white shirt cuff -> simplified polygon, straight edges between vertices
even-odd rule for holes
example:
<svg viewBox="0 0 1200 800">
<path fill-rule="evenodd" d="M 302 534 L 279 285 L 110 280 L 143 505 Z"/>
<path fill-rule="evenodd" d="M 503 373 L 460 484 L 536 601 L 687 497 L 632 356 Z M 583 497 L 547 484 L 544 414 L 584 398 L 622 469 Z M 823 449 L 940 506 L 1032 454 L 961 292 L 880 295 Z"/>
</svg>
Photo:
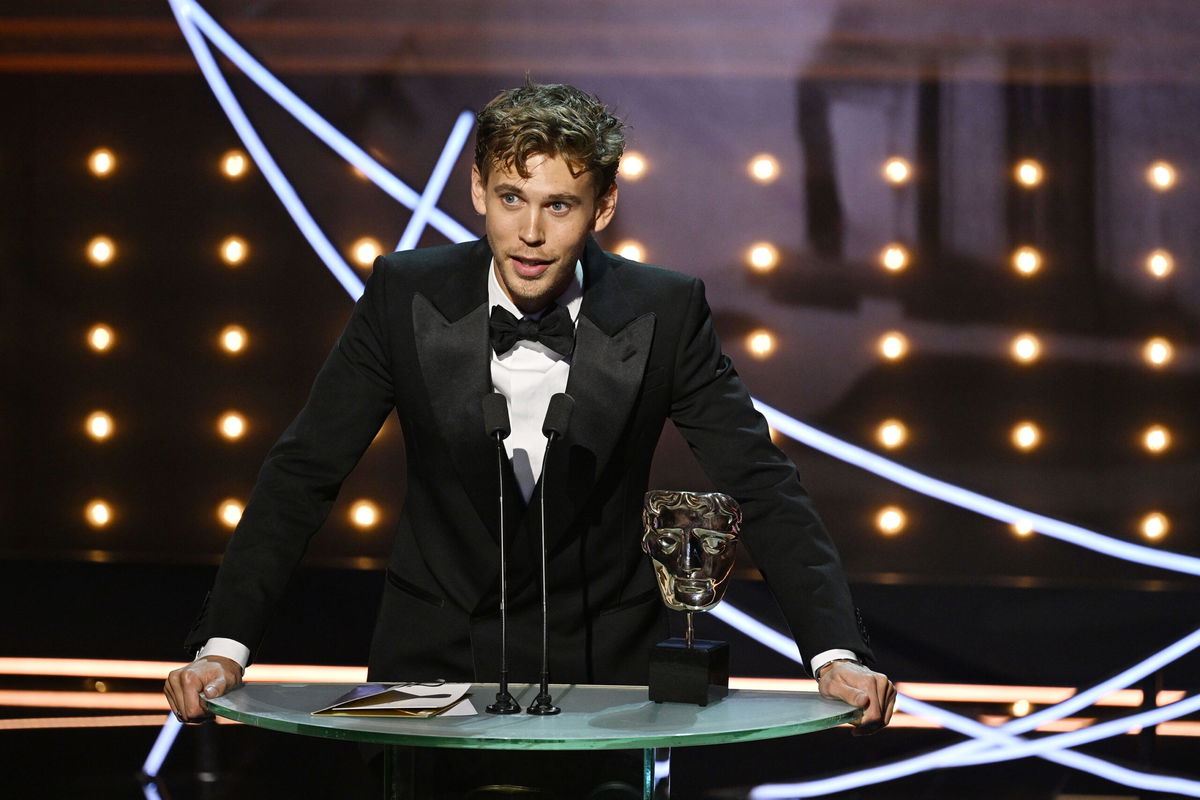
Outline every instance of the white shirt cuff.
<svg viewBox="0 0 1200 800">
<path fill-rule="evenodd" d="M 835 660 L 842 659 L 849 659 L 857 662 L 861 661 L 857 654 L 852 651 L 841 649 L 831 649 L 822 652 L 814 656 L 809 663 L 809 673 L 815 678 L 819 673 L 822 667 Z"/>
<path fill-rule="evenodd" d="M 245 670 L 250 658 L 250 652 L 248 648 L 235 640 L 227 638 L 214 637 L 209 639 L 197 654 L 197 659 L 212 655 L 228 658 L 236 662 Z"/>
</svg>

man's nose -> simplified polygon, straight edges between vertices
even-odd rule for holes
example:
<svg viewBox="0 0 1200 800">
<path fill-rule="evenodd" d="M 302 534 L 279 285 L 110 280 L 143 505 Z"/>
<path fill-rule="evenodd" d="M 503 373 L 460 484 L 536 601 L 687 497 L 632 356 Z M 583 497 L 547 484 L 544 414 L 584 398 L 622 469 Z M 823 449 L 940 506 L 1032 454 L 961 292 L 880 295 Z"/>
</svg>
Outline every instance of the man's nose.
<svg viewBox="0 0 1200 800">
<path fill-rule="evenodd" d="M 544 239 L 544 234 L 541 217 L 538 208 L 530 207 L 521 224 L 519 235 L 523 243 L 529 246 L 537 246 L 543 243 Z"/>
</svg>

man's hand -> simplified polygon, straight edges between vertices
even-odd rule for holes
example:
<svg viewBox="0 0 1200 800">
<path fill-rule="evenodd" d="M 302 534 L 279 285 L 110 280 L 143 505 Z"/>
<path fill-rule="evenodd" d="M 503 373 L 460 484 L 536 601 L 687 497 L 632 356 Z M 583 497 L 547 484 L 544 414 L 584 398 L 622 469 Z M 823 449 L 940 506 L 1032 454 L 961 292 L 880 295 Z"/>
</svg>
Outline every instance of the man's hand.
<svg viewBox="0 0 1200 800">
<path fill-rule="evenodd" d="M 885 675 L 873 671 L 861 664 L 849 661 L 833 661 L 821 669 L 818 684 L 820 694 L 828 698 L 841 700 L 863 709 L 862 718 L 855 725 L 854 736 L 874 733 L 888 724 L 892 716 L 896 695 L 895 687 Z"/>
<path fill-rule="evenodd" d="M 200 722 L 213 716 L 201 704 L 201 694 L 211 700 L 241 686 L 243 669 L 236 661 L 220 656 L 208 655 L 169 673 L 164 688 L 164 692 L 175 715 L 182 722 Z"/>
</svg>

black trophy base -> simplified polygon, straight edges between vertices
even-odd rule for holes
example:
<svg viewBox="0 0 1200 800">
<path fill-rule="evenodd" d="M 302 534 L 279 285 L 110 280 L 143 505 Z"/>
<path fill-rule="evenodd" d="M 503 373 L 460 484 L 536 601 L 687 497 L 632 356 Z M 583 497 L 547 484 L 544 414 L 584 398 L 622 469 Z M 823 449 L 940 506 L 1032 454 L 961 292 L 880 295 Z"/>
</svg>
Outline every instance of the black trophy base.
<svg viewBox="0 0 1200 800">
<path fill-rule="evenodd" d="M 671 638 L 656 645 L 651 652 L 649 675 L 649 700 L 656 702 L 674 702 L 705 706 L 728 695 L 729 671 L 729 646 L 725 641 L 695 640 L 689 649 L 684 638 Z"/>
</svg>

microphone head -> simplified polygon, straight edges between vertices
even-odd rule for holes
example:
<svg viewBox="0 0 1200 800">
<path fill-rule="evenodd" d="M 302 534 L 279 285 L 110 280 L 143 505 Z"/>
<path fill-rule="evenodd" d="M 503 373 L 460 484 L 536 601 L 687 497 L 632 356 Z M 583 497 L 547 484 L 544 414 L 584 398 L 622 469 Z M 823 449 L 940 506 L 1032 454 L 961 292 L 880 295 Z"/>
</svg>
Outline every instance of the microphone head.
<svg viewBox="0 0 1200 800">
<path fill-rule="evenodd" d="M 557 393 L 550 399 L 542 431 L 547 438 L 563 436 L 567 429 L 573 409 L 574 401 L 572 397 L 565 393 Z"/>
<path fill-rule="evenodd" d="M 501 394 L 494 392 L 483 394 L 482 401 L 483 413 L 486 433 L 489 437 L 503 440 L 509 436 L 511 429 L 506 398 Z"/>
</svg>

